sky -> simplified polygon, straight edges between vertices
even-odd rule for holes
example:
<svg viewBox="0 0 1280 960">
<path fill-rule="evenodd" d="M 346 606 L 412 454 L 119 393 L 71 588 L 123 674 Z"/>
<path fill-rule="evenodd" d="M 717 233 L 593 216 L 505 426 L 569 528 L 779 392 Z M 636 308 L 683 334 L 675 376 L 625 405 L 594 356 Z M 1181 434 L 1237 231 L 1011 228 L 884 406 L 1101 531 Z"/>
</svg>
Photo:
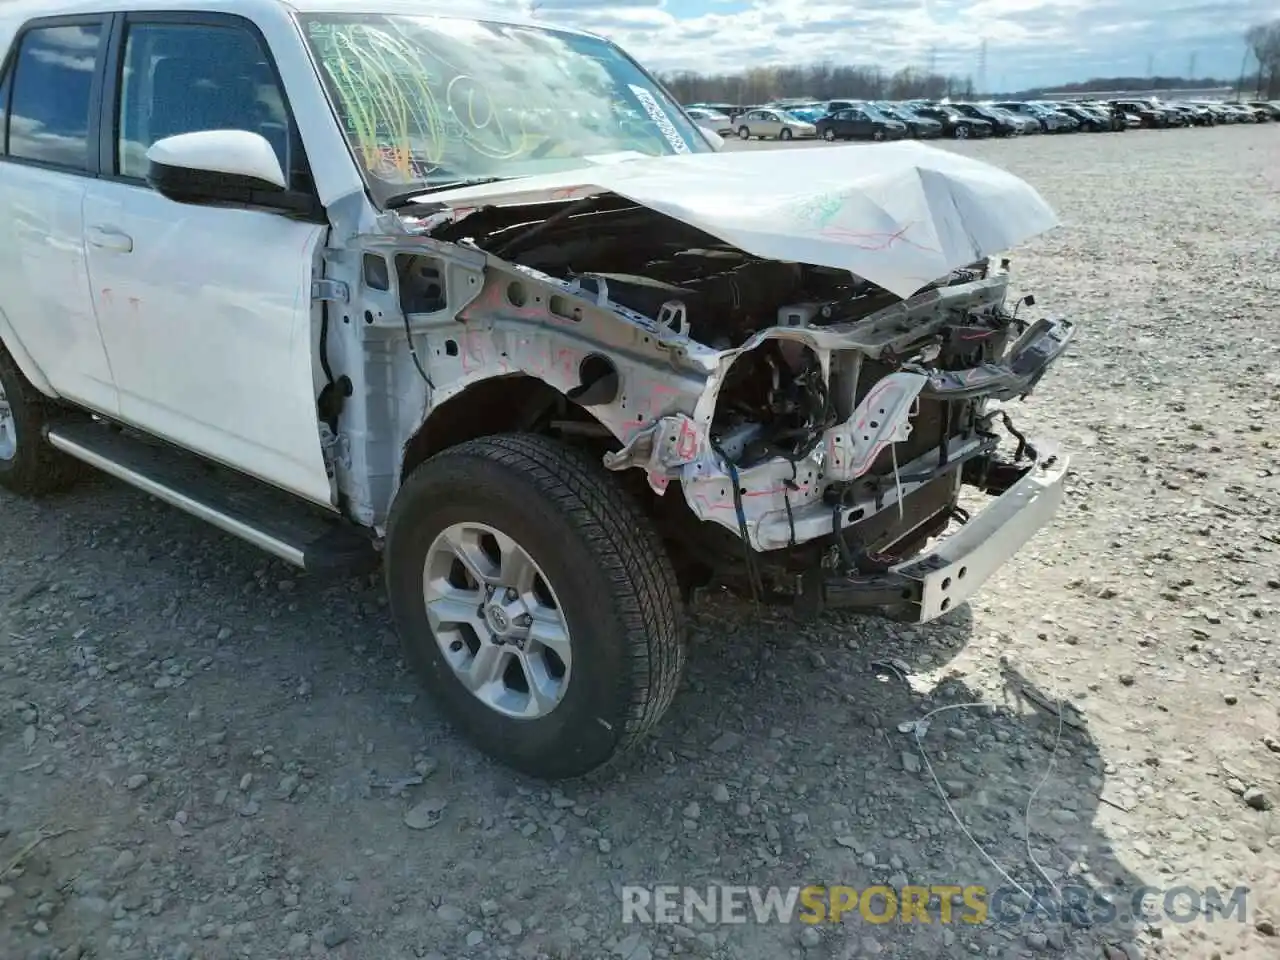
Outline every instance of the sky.
<svg viewBox="0 0 1280 960">
<path fill-rule="evenodd" d="M 981 41 L 987 40 L 986 77 L 989 90 L 1006 92 L 1104 76 L 1146 76 L 1149 65 L 1156 74 L 1187 75 L 1193 64 L 1195 77 L 1238 77 L 1245 48 L 1242 35 L 1248 26 L 1280 16 L 1279 0 L 818 0 L 537 0 L 536 20 L 590 30 L 618 42 L 650 69 L 732 73 L 749 65 L 830 62 L 877 65 L 890 72 L 905 66 L 928 67 L 931 47 L 937 72 L 977 78 Z"/>
</svg>

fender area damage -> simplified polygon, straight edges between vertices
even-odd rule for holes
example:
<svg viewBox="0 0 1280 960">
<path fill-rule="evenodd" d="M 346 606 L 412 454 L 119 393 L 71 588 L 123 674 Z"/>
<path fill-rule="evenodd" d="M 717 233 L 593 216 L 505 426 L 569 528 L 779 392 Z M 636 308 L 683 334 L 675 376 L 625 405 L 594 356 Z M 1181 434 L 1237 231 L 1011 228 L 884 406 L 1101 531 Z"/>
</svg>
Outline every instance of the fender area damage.
<svg viewBox="0 0 1280 960">
<path fill-rule="evenodd" d="M 1066 348 L 1075 330 L 1065 319 L 1024 320 L 1006 305 L 1009 262 L 983 258 L 954 269 L 905 298 L 843 269 L 760 257 L 699 227 L 613 193 L 476 206 L 418 203 L 379 235 L 356 238 L 363 256 L 382 259 L 387 283 L 358 330 L 407 344 L 412 374 L 393 349 L 384 358 L 401 372 L 382 371 L 382 402 L 398 445 L 385 471 L 396 479 L 370 495 L 374 517 L 385 516 L 399 478 L 436 443 L 427 434 L 451 436 L 483 386 L 487 416 L 502 405 L 503 383 L 544 383 L 549 391 L 513 389 L 506 418 L 593 444 L 610 470 L 642 474 L 670 540 L 684 543 L 714 577 L 757 592 L 781 591 L 917 619 L 936 616 L 963 596 L 953 586 L 972 551 L 1008 551 L 1009 525 L 1047 522 L 1060 495 L 1066 460 L 1056 453 L 1048 482 L 1039 448 L 1017 432 L 1002 402 L 1025 397 Z M 910 573 L 924 546 L 964 514 L 957 502 L 964 482 L 1006 499 L 1037 500 L 1036 518 L 1024 510 L 962 556 L 952 578 Z M 1000 452 L 999 424 L 1018 442 L 1012 458 Z M 1048 494 L 1030 497 L 1025 481 L 1034 473 Z"/>
</svg>

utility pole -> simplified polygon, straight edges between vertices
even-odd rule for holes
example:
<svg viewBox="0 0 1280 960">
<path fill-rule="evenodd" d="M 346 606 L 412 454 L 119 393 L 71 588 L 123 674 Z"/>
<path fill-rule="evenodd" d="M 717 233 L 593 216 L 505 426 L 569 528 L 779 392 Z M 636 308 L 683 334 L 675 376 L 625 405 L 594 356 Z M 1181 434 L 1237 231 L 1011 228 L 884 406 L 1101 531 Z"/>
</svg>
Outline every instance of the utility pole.
<svg viewBox="0 0 1280 960">
<path fill-rule="evenodd" d="M 977 88 L 976 95 L 981 96 L 986 95 L 986 78 L 988 47 L 988 40 L 984 37 L 981 41 L 979 49 L 977 69 Z"/>
<path fill-rule="evenodd" d="M 1241 62 L 1239 79 L 1237 87 L 1237 93 L 1236 100 L 1242 99 L 1243 93 L 1243 87 L 1247 65 L 1250 53 L 1249 45 L 1246 42 Z"/>
<path fill-rule="evenodd" d="M 1154 75 L 1154 54 L 1148 53 L 1147 59 L 1146 74 L 1147 78 L 1152 78 Z"/>
<path fill-rule="evenodd" d="M 1190 55 L 1187 76 L 1189 80 L 1194 80 L 1196 76 L 1197 57 L 1197 53 L 1193 51 Z"/>
<path fill-rule="evenodd" d="M 936 46 L 930 46 L 927 61 L 927 73 L 930 75 L 935 75 L 936 71 L 936 67 L 937 51 Z"/>
</svg>

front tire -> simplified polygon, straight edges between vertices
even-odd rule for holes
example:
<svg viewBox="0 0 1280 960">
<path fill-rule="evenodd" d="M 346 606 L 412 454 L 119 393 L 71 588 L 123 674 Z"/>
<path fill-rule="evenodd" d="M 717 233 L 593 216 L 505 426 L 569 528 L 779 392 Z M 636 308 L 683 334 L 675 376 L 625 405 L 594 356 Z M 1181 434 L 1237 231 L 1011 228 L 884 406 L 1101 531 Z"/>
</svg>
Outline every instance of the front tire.
<svg viewBox="0 0 1280 960">
<path fill-rule="evenodd" d="M 793 134 L 790 128 L 783 127 L 779 134 L 779 139 L 783 141 L 789 141 L 793 138 Z"/>
<path fill-rule="evenodd" d="M 738 135 L 740 139 L 745 141 L 751 139 L 751 133 L 749 128 L 744 125 L 738 129 Z"/>
<path fill-rule="evenodd" d="M 837 138 L 834 128 L 829 127 L 824 129 L 822 137 L 826 142 L 835 142 Z"/>
<path fill-rule="evenodd" d="M 536 435 L 501 435 L 467 442 L 436 455 L 414 470 L 397 495 L 388 525 L 385 558 L 390 608 L 408 659 L 445 713 L 479 749 L 515 770 L 544 780 L 581 776 L 628 752 L 655 726 L 670 704 L 681 678 L 685 656 L 684 623 L 678 584 L 668 557 L 649 520 L 610 473 L 575 449 Z"/>
<path fill-rule="evenodd" d="M 54 407 L 24 376 L 4 347 L 0 344 L 0 485 L 16 493 L 33 496 L 59 492 L 73 485 L 85 473 L 80 463 L 64 455 L 49 445 L 42 432 Z"/>
<path fill-rule="evenodd" d="M 968 139 L 969 135 L 969 131 L 967 127 L 959 124 L 954 131 L 954 138 L 958 140 Z"/>
</svg>

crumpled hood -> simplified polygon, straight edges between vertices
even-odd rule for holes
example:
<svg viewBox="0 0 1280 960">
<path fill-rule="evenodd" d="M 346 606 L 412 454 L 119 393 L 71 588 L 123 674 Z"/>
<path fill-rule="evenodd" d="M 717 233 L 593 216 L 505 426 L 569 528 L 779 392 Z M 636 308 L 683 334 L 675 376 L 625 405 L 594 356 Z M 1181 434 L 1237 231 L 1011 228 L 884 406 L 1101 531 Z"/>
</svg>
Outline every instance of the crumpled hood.
<svg viewBox="0 0 1280 960">
<path fill-rule="evenodd" d="M 972 158 L 913 142 L 887 144 L 722 152 L 644 158 L 633 154 L 598 158 L 583 168 L 425 194 L 422 203 L 440 203 L 459 214 L 483 205 L 572 199 L 609 191 L 697 228 L 758 257 L 848 270 L 904 298 L 960 267 L 1009 250 L 1059 224 L 1055 213 L 1033 187 L 1007 171 Z"/>
</svg>

